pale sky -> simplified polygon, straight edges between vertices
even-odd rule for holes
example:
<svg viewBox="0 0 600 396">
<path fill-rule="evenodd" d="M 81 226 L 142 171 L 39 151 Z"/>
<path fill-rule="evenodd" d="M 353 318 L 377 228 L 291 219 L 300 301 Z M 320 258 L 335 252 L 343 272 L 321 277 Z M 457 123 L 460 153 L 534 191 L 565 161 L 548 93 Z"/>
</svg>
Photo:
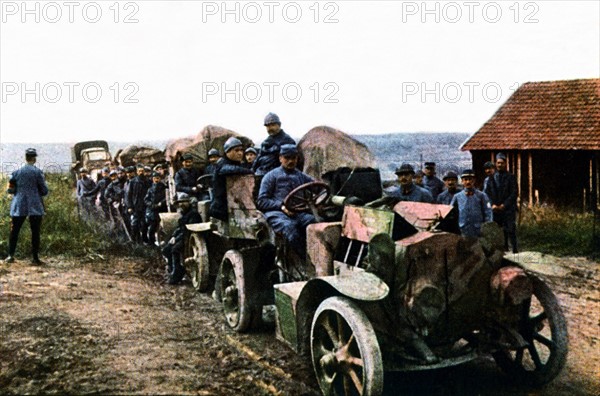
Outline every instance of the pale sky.
<svg viewBox="0 0 600 396">
<path fill-rule="evenodd" d="M 600 77 L 600 9 L 598 1 L 427 1 L 307 1 L 285 2 L 204 1 L 64 1 L 47 1 L 4 1 L 0 1 L 0 78 L 2 85 L 0 104 L 0 142 L 69 142 L 102 138 L 113 141 L 160 140 L 195 134 L 208 123 L 232 129 L 259 142 L 266 136 L 262 120 L 270 110 L 282 118 L 283 128 L 293 136 L 301 136 L 314 126 L 326 124 L 354 134 L 424 131 L 475 132 L 523 82 Z"/>
</svg>

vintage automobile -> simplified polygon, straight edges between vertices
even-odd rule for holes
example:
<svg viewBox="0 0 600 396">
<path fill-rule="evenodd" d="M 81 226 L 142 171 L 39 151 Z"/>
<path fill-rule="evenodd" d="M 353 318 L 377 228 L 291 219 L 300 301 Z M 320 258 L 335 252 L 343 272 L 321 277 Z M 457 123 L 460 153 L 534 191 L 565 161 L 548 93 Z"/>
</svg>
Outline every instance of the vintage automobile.
<svg viewBox="0 0 600 396">
<path fill-rule="evenodd" d="M 79 169 L 83 167 L 87 168 L 89 172 L 89 176 L 96 181 L 101 178 L 101 171 L 107 161 L 108 162 L 112 160 L 107 141 L 97 140 L 94 141 L 89 141 L 79 142 L 71 147 L 71 154 L 72 158 L 71 169 L 71 173 L 75 182 L 78 178 L 79 174 Z"/>
<path fill-rule="evenodd" d="M 320 221 L 307 229 L 307 260 L 302 260 L 287 248 L 284 236 L 274 234 L 255 204 L 258 178 L 252 175 L 230 177 L 227 182 L 229 213 L 229 222 L 213 220 L 187 226 L 190 232 L 185 264 L 197 291 L 207 291 L 214 287 L 228 325 L 237 331 L 247 331 L 261 321 L 264 306 L 274 304 L 276 311 L 276 337 L 301 354 L 311 357 L 318 383 L 324 395 L 379 395 L 383 391 L 384 371 L 429 370 L 461 364 L 483 355 L 490 355 L 513 378 L 531 386 L 541 385 L 553 380 L 565 364 L 568 340 L 566 322 L 555 296 L 541 279 L 504 257 L 502 231 L 493 223 L 485 224 L 481 239 L 465 239 L 456 232 L 456 214 L 451 206 L 406 202 L 395 202 L 380 206 L 363 205 L 364 199 L 351 200 L 337 194 L 343 189 L 350 197 L 374 193 L 363 184 L 381 185 L 378 172 L 371 169 L 353 170 L 335 174 L 346 176 L 335 183 L 314 182 L 301 186 L 289 194 L 284 203 L 290 211 L 312 211 Z M 206 214 L 207 202 L 200 202 L 199 210 Z M 354 183 L 351 178 L 359 178 L 362 182 Z"/>
</svg>

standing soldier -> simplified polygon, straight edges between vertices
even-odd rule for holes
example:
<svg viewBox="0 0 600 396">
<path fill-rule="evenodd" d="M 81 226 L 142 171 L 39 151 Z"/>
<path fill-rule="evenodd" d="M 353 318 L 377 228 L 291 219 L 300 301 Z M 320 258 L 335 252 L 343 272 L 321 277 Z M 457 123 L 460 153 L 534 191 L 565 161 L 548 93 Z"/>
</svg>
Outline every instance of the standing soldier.
<svg viewBox="0 0 600 396">
<path fill-rule="evenodd" d="M 507 171 L 506 155 L 499 152 L 496 156 L 496 164 L 497 172 L 491 177 L 490 177 L 485 190 L 491 201 L 494 221 L 503 227 L 505 242 L 505 252 L 509 247 L 508 243 L 510 238 L 513 253 L 518 253 L 516 233 L 517 189 L 517 185 L 515 176 Z"/>
<path fill-rule="evenodd" d="M 110 220 L 109 208 L 105 198 L 105 191 L 109 184 L 112 182 L 111 178 L 111 174 L 114 174 L 116 177 L 116 171 L 111 171 L 106 167 L 102 169 L 102 179 L 98 181 L 98 182 L 94 189 L 85 194 L 97 201 L 103 213 L 106 220 Z"/>
<path fill-rule="evenodd" d="M 131 218 L 130 214 L 128 210 L 127 201 L 128 192 L 132 181 L 136 176 L 136 168 L 133 166 L 129 166 L 125 169 L 126 175 L 126 179 L 123 187 L 122 208 L 123 218 L 127 227 L 128 231 L 131 236 Z"/>
<path fill-rule="evenodd" d="M 486 191 L 489 180 L 492 178 L 495 173 L 495 167 L 493 163 L 494 162 L 488 161 L 484 163 L 484 170 L 486 177 L 484 180 L 483 187 L 482 191 Z"/>
<path fill-rule="evenodd" d="M 146 207 L 146 215 L 145 219 L 148 227 L 147 236 L 148 241 L 150 244 L 154 244 L 156 240 L 155 236 L 160 222 L 159 212 L 166 212 L 166 185 L 162 182 L 161 175 L 157 172 L 152 173 L 152 185 L 149 189 L 144 199 Z"/>
<path fill-rule="evenodd" d="M 423 183 L 423 180 L 424 174 L 422 170 L 417 170 L 414 176 L 414 184 L 420 187 L 425 187 Z"/>
<path fill-rule="evenodd" d="M 126 171 L 121 167 L 117 167 L 117 177 L 110 183 L 105 192 L 105 196 L 115 227 L 115 234 L 120 227 L 126 227 L 126 223 L 123 221 L 126 215 L 123 210 L 124 185 L 126 181 Z M 123 232 L 129 232 L 126 228 Z"/>
<path fill-rule="evenodd" d="M 89 177 L 89 173 L 86 168 L 82 167 L 79 172 L 80 172 L 80 178 L 77 182 L 76 189 L 76 195 L 78 200 L 78 204 L 80 209 L 83 213 L 86 220 L 88 220 L 91 213 L 94 205 L 94 201 L 92 197 L 88 196 L 87 193 L 91 192 L 97 186 L 93 179 Z"/>
<path fill-rule="evenodd" d="M 452 199 L 456 193 L 461 192 L 457 185 L 458 181 L 458 177 L 456 173 L 452 171 L 448 171 L 443 178 L 446 188 L 442 193 L 438 195 L 437 200 L 437 204 L 443 204 L 450 205 Z"/>
<path fill-rule="evenodd" d="M 434 201 L 436 200 L 438 195 L 442 192 L 445 186 L 443 182 L 436 176 L 436 166 L 435 162 L 426 162 L 423 180 L 424 187 L 428 189 L 433 197 Z"/>
<path fill-rule="evenodd" d="M 208 175 L 213 175 L 217 163 L 221 157 L 219 152 L 217 149 L 213 148 L 209 150 L 208 155 L 208 164 L 205 169 L 205 174 Z"/>
<path fill-rule="evenodd" d="M 34 166 L 37 155 L 36 149 L 28 148 L 25 153 L 26 165 L 15 171 L 11 176 L 7 192 L 14 195 L 11 203 L 10 210 L 11 221 L 9 241 L 9 249 L 8 256 L 5 260 L 6 263 L 13 263 L 20 230 L 26 218 L 29 217 L 30 226 L 32 234 L 31 240 L 32 246 L 32 264 L 37 265 L 43 264 L 39 257 L 41 223 L 45 210 L 42 196 L 48 195 L 48 189 L 42 171 Z"/>
<path fill-rule="evenodd" d="M 414 184 L 413 179 L 415 172 L 413 166 L 406 163 L 401 165 L 395 172 L 398 178 L 399 186 L 394 186 L 387 189 L 386 188 L 385 195 L 399 201 L 407 201 L 418 202 L 433 203 L 434 201 L 432 195 L 426 188 L 420 187 Z"/>
<path fill-rule="evenodd" d="M 475 175 L 472 169 L 465 169 L 461 175 L 461 180 L 464 186 L 464 190 L 456 194 L 451 201 L 451 205 L 458 209 L 459 227 L 463 236 L 475 238 L 481 236 L 481 227 L 483 223 L 492 222 L 492 210 L 488 196 L 474 187 Z"/>
<path fill-rule="evenodd" d="M 130 216 L 131 232 L 131 236 L 134 242 L 138 243 L 142 242 L 147 243 L 147 226 L 145 222 L 145 205 L 144 201 L 148 188 L 146 180 L 144 176 L 144 171 L 143 166 L 137 168 L 137 176 L 130 180 L 126 195 L 127 209 Z"/>
<path fill-rule="evenodd" d="M 198 198 L 199 192 L 197 185 L 197 179 L 201 176 L 201 172 L 197 169 L 193 167 L 193 157 L 191 153 L 187 153 L 182 155 L 182 168 L 177 171 L 174 177 L 175 187 L 177 193 L 185 193 L 192 197 L 192 196 Z"/>
<path fill-rule="evenodd" d="M 295 141 L 281 128 L 281 122 L 278 116 L 273 113 L 268 113 L 264 120 L 264 125 L 266 128 L 269 136 L 265 139 L 261 145 L 260 152 L 255 161 L 252 168 L 256 175 L 264 175 L 271 170 L 280 166 L 279 156 L 281 146 L 287 144 L 296 145 Z"/>
</svg>

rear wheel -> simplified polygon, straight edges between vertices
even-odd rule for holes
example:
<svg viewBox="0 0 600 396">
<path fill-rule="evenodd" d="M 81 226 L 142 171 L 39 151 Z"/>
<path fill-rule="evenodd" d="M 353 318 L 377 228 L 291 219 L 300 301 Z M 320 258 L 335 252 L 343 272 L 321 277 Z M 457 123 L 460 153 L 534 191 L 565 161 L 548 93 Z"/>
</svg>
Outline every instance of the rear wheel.
<svg viewBox="0 0 600 396">
<path fill-rule="evenodd" d="M 188 241 L 188 247 L 189 257 L 185 260 L 189 263 L 188 268 L 194 289 L 200 292 L 206 291 L 209 287 L 210 270 L 209 265 L 209 259 L 207 247 L 205 239 L 200 234 L 192 233 Z"/>
<path fill-rule="evenodd" d="M 533 295 L 531 299 L 523 303 L 523 311 L 518 330 L 527 343 L 527 345 L 516 350 L 504 350 L 496 352 L 494 358 L 499 366 L 507 373 L 519 381 L 532 386 L 538 386 L 548 383 L 559 374 L 565 363 L 568 350 L 568 334 L 566 321 L 556 298 L 548 286 L 542 280 L 530 275 L 533 286 Z"/>
<path fill-rule="evenodd" d="M 311 346 L 313 365 L 319 385 L 324 395 L 381 395 L 383 388 L 383 366 L 381 353 L 375 332 L 369 320 L 359 307 L 347 298 L 339 297 L 331 297 L 321 303 L 314 316 L 311 331 Z"/>
<path fill-rule="evenodd" d="M 239 252 L 234 250 L 228 250 L 224 256 L 221 265 L 221 274 L 220 278 L 223 309 L 227 324 L 233 329 L 238 332 L 243 332 L 248 330 L 252 321 L 252 310 L 247 293 L 246 280 L 243 273 L 244 263 L 243 255 Z"/>
</svg>

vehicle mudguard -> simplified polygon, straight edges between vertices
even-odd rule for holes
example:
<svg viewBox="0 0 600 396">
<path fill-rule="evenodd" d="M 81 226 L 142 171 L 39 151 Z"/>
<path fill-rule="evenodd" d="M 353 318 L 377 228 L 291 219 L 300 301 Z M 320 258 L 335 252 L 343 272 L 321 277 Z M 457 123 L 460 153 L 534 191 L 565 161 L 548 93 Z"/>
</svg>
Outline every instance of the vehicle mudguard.
<svg viewBox="0 0 600 396">
<path fill-rule="evenodd" d="M 347 272 L 342 275 L 338 275 L 315 278 L 307 283 L 316 282 L 325 282 L 331 286 L 342 295 L 360 301 L 376 301 L 384 299 L 388 295 L 389 291 L 388 285 L 375 275 L 369 272 L 363 271 L 358 271 L 354 272 Z"/>
</svg>

